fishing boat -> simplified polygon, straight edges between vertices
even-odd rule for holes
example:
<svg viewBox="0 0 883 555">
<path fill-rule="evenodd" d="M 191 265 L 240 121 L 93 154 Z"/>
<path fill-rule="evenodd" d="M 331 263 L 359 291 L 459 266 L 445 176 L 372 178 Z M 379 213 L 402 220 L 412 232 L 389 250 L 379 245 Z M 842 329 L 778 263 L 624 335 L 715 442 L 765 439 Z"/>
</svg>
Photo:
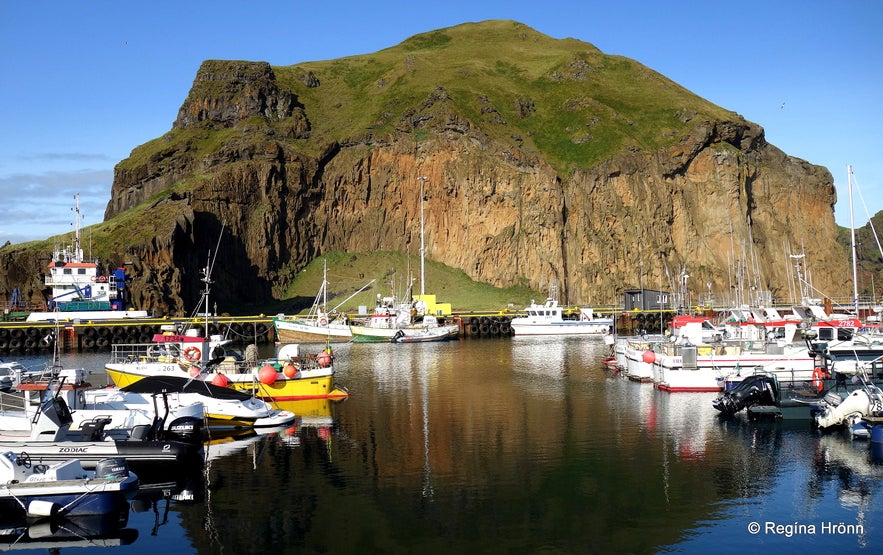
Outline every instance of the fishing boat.
<svg viewBox="0 0 883 555">
<path fill-rule="evenodd" d="M 127 275 L 124 268 L 118 268 L 107 271 L 99 260 L 88 260 L 85 256 L 81 245 L 80 230 L 81 217 L 78 194 L 75 198 L 75 230 L 73 245 L 58 246 L 54 249 L 45 280 L 45 285 L 51 288 L 51 296 L 48 301 L 46 311 L 33 311 L 25 319 L 30 322 L 41 321 L 58 321 L 76 319 L 85 320 L 100 320 L 130 318 L 147 318 L 149 314 L 145 311 L 127 309 L 128 300 Z"/>
<path fill-rule="evenodd" d="M 308 314 L 303 316 L 298 315 L 288 316 L 280 314 L 273 319 L 277 343 L 297 343 L 339 341 L 351 341 L 353 336 L 346 314 L 338 312 L 339 308 L 354 296 L 373 284 L 375 280 L 371 281 L 329 311 L 327 307 L 327 263 L 323 267 L 323 281 Z"/>
<path fill-rule="evenodd" d="M 127 504 L 126 495 L 137 490 L 139 477 L 129 470 L 125 460 L 120 458 L 103 459 L 97 462 L 93 471 L 86 471 L 77 459 L 71 459 L 51 465 L 35 462 L 27 451 L 14 452 L 8 450 L 0 452 L 0 511 L 7 517 L 11 514 L 18 514 L 28 518 L 42 518 L 64 516 L 90 516 L 116 513 Z"/>
<path fill-rule="evenodd" d="M 553 335 L 558 336 L 582 336 L 601 337 L 611 333 L 613 325 L 613 318 L 596 317 L 592 308 L 580 308 L 578 319 L 565 319 L 563 309 L 555 298 L 548 297 L 543 304 L 537 304 L 533 299 L 529 306 L 525 308 L 526 315 L 513 318 L 510 323 L 511 328 L 515 336 Z"/>
<path fill-rule="evenodd" d="M 152 342 L 144 344 L 121 344 L 112 346 L 110 359 L 104 368 L 116 386 L 126 388 L 147 377 L 173 377 L 206 381 L 218 386 L 230 388 L 267 401 L 276 401 L 318 398 L 344 398 L 348 393 L 334 384 L 333 351 L 328 347 L 315 354 L 300 356 L 298 344 L 284 345 L 276 358 L 261 360 L 248 356 L 242 358 L 227 352 L 225 346 L 230 342 L 218 334 L 207 338 L 199 335 L 197 330 L 191 328 L 183 334 L 168 331 L 155 335 Z"/>
<path fill-rule="evenodd" d="M 255 345 L 249 345 L 244 357 L 227 351 L 227 347 L 232 341 L 216 333 L 205 338 L 197 327 L 186 327 L 180 330 L 172 325 L 167 325 L 148 343 L 112 345 L 110 361 L 104 367 L 116 387 L 125 388 L 147 377 L 156 376 L 170 376 L 211 382 L 215 385 L 243 392 L 265 401 L 277 401 L 322 398 L 345 398 L 349 393 L 334 384 L 333 352 L 329 343 L 321 352 L 300 356 L 299 344 L 289 344 L 281 348 L 276 358 L 259 361 Z M 205 330 L 209 329 L 211 271 L 214 262 L 209 254 L 210 261 L 202 272 L 205 286 L 194 314 L 204 307 L 206 321 Z"/>
<path fill-rule="evenodd" d="M 394 296 L 384 297 L 378 296 L 374 312 L 361 322 L 350 326 L 354 342 L 399 342 L 438 341 L 456 338 L 459 334 L 460 325 L 441 323 L 437 317 L 426 313 L 426 303 L 420 299 L 412 303 L 400 302 Z"/>
</svg>

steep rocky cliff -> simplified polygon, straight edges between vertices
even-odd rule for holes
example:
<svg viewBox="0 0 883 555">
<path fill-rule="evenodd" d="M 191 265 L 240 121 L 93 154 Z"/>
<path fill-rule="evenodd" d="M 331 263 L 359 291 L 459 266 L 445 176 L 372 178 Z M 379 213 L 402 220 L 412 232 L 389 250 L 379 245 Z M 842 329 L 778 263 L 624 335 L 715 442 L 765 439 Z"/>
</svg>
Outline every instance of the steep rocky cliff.
<svg viewBox="0 0 883 555">
<path fill-rule="evenodd" d="M 750 274 L 751 284 L 785 297 L 794 283 L 788 253 L 805 251 L 816 288 L 830 295 L 841 293 L 846 256 L 836 241 L 834 182 L 828 170 L 788 156 L 764 140 L 763 128 L 699 98 L 634 61 L 606 55 L 585 42 L 551 39 L 516 22 L 469 24 L 424 34 L 372 55 L 274 68 L 263 62 L 208 61 L 203 64 L 170 132 L 140 147 L 117 166 L 104 225 L 124 230 L 128 241 L 108 240 L 109 255 L 132 261 L 136 306 L 180 312 L 193 306 L 200 284 L 194 277 L 212 252 L 220 261 L 212 275 L 217 299 L 257 304 L 283 296 L 291 276 L 312 259 L 328 251 L 368 252 L 378 250 L 417 251 L 420 231 L 420 177 L 424 177 L 426 256 L 498 287 L 523 283 L 543 292 L 553 286 L 567 303 L 612 302 L 624 288 L 671 289 L 685 270 L 694 294 L 731 292 L 737 278 Z"/>
</svg>

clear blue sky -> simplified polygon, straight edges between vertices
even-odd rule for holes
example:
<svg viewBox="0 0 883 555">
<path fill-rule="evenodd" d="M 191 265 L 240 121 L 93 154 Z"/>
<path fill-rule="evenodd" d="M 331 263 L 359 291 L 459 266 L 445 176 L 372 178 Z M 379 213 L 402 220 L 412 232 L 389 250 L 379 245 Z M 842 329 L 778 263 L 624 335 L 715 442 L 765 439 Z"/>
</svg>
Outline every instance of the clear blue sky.
<svg viewBox="0 0 883 555">
<path fill-rule="evenodd" d="M 467 22 L 495 19 L 513 19 L 555 38 L 572 37 L 595 45 L 604 52 L 635 59 L 705 98 L 764 127 L 768 141 L 786 153 L 829 168 L 838 187 L 837 223 L 849 226 L 846 166 L 851 163 L 862 199 L 855 195 L 856 226 L 883 208 L 883 4 L 878 0 L 694 2 L 477 0 L 436 2 L 326 2 L 197 0 L 137 2 L 93 0 L 84 2 L 0 0 L 0 76 L 0 195 L 0 244 L 48 237 L 71 229 L 73 194 L 79 193 L 86 226 L 101 221 L 110 193 L 113 167 L 137 146 L 168 132 L 203 59 L 242 59 L 284 65 L 374 52 L 399 43 L 414 34 Z"/>
</svg>

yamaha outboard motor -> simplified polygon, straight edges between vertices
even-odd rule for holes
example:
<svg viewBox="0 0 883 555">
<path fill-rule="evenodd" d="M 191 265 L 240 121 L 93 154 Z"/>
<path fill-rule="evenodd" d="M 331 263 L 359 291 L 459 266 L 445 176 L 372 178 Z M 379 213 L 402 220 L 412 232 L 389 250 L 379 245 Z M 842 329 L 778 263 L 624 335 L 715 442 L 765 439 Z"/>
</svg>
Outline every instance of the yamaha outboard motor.
<svg viewBox="0 0 883 555">
<path fill-rule="evenodd" d="M 191 416 L 185 416 L 174 420 L 168 425 L 165 438 L 171 440 L 175 440 L 190 443 L 202 443 L 202 435 L 203 419 L 198 418 Z"/>
<path fill-rule="evenodd" d="M 128 466 L 125 458 L 119 457 L 114 458 L 108 458 L 99 460 L 96 464 L 95 471 L 95 478 L 118 478 L 128 476 Z"/>
<path fill-rule="evenodd" d="M 777 386 L 773 377 L 764 375 L 753 375 L 745 378 L 735 387 L 712 401 L 713 407 L 727 416 L 732 416 L 747 407 L 757 405 L 775 405 L 777 397 Z"/>
</svg>

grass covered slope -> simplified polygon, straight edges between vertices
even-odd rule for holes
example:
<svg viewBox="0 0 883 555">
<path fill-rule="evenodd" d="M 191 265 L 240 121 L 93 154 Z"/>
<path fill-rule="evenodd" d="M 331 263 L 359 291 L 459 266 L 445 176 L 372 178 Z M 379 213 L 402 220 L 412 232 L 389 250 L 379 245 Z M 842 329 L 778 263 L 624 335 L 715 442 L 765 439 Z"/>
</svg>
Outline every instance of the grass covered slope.
<svg viewBox="0 0 883 555">
<path fill-rule="evenodd" d="M 487 21 L 467 24 L 417 35 L 398 45 L 372 54 L 274 68 L 280 86 L 293 90 L 305 107 L 313 127 L 312 140 L 323 143 L 369 132 L 377 136 L 393 134 L 408 112 L 419 106 L 433 89 L 443 86 L 461 117 L 481 126 L 483 131 L 498 141 L 535 152 L 561 171 L 587 167 L 627 147 L 652 151 L 677 139 L 689 119 L 731 119 L 734 114 L 710 103 L 633 60 L 604 54 L 590 44 L 572 39 L 556 40 L 515 21 Z M 301 77 L 311 72 L 322 84 L 309 88 Z"/>
</svg>

